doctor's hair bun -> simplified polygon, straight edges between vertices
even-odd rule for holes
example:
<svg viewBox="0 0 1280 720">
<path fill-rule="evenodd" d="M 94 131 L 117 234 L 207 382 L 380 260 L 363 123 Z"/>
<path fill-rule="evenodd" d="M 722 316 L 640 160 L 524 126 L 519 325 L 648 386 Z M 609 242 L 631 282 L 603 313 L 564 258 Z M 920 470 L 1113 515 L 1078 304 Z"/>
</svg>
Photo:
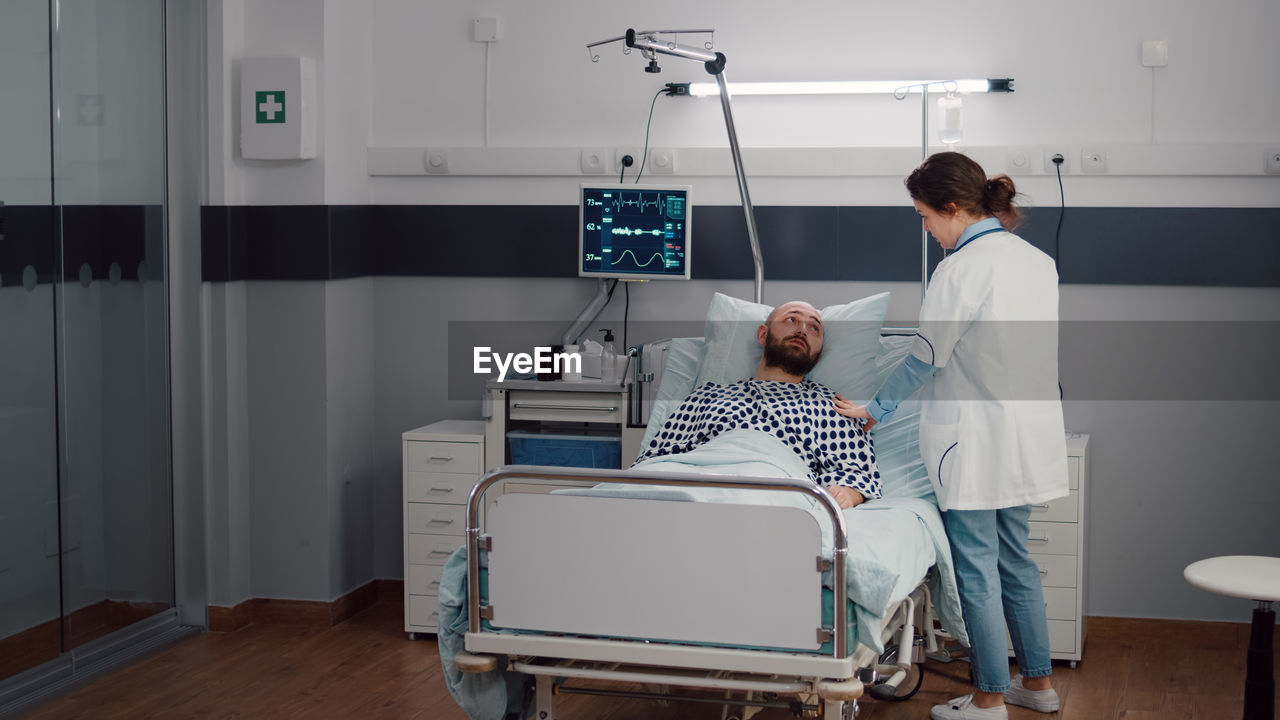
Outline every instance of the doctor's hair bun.
<svg viewBox="0 0 1280 720">
<path fill-rule="evenodd" d="M 986 180 L 986 191 L 984 195 L 983 209 L 1000 219 L 1006 230 L 1013 230 L 1021 221 L 1021 214 L 1015 203 L 1018 194 L 1013 181 L 1008 175 L 1001 174 Z"/>
<path fill-rule="evenodd" d="M 1013 202 L 1017 194 L 1013 181 L 1005 174 L 988 179 L 984 170 L 977 162 L 962 153 L 947 151 L 932 155 L 906 178 L 905 184 L 912 199 L 944 213 L 950 204 L 971 214 L 982 216 L 995 215 L 1007 230 L 1012 230 L 1020 220 L 1020 215 Z"/>
</svg>

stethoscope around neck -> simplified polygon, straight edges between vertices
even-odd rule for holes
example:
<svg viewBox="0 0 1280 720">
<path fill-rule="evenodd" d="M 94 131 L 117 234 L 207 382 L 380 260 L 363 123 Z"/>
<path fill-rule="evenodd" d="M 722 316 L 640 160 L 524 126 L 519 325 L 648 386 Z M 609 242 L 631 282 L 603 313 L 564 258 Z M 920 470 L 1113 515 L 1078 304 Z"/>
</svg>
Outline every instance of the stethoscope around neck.
<svg viewBox="0 0 1280 720">
<path fill-rule="evenodd" d="M 955 252 L 960 250 L 967 246 L 973 241 L 983 236 L 999 232 L 1003 232 L 1006 230 L 1001 226 L 988 229 L 980 232 L 972 236 L 959 245 L 955 248 L 949 251 L 944 249 L 944 258 Z"/>
</svg>

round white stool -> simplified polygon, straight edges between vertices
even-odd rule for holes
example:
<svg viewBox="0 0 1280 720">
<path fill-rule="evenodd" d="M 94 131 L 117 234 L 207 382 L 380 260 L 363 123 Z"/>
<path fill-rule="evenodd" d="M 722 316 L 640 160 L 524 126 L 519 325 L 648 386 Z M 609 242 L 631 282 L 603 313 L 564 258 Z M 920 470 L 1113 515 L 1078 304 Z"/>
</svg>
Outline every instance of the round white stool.
<svg viewBox="0 0 1280 720">
<path fill-rule="evenodd" d="M 1280 558 L 1259 556 L 1223 556 L 1210 558 L 1193 563 L 1185 568 L 1184 577 L 1190 584 L 1205 590 L 1228 596 L 1254 600 L 1260 604 L 1254 610 L 1248 654 L 1243 719 L 1248 720 L 1274 720 L 1274 682 L 1272 650 L 1275 614 L 1270 608 L 1270 603 L 1280 601 Z"/>
</svg>

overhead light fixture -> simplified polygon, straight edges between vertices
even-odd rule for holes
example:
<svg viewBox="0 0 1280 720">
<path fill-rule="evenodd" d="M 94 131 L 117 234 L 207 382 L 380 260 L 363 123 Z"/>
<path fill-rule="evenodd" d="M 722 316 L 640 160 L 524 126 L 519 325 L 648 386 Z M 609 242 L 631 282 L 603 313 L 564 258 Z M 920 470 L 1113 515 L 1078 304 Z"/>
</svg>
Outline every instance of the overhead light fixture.
<svg viewBox="0 0 1280 720">
<path fill-rule="evenodd" d="M 758 95 L 832 95 L 855 94 L 891 94 L 900 95 L 920 91 L 929 86 L 943 86 L 953 92 L 970 93 L 1013 92 L 1013 78 L 996 78 L 992 79 L 964 79 L 940 81 L 918 80 L 894 81 L 735 82 L 729 84 L 729 90 L 733 96 Z M 690 96 L 714 96 L 719 94 L 718 83 L 703 83 L 690 84 Z"/>
</svg>

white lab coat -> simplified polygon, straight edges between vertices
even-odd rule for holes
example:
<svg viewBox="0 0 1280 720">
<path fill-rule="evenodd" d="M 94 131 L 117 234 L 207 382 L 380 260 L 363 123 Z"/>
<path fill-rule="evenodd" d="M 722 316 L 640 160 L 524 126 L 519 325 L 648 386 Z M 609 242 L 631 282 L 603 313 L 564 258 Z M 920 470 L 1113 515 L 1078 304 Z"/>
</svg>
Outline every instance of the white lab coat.
<svg viewBox="0 0 1280 720">
<path fill-rule="evenodd" d="M 910 350 L 916 358 L 940 368 L 921 391 L 920 448 L 941 509 L 980 510 L 1039 503 L 1068 494 L 1065 436 L 1058 384 L 1058 278 L 1052 259 L 1014 234 L 1001 231 L 977 237 L 938 264 L 922 305 L 919 334 Z"/>
</svg>

